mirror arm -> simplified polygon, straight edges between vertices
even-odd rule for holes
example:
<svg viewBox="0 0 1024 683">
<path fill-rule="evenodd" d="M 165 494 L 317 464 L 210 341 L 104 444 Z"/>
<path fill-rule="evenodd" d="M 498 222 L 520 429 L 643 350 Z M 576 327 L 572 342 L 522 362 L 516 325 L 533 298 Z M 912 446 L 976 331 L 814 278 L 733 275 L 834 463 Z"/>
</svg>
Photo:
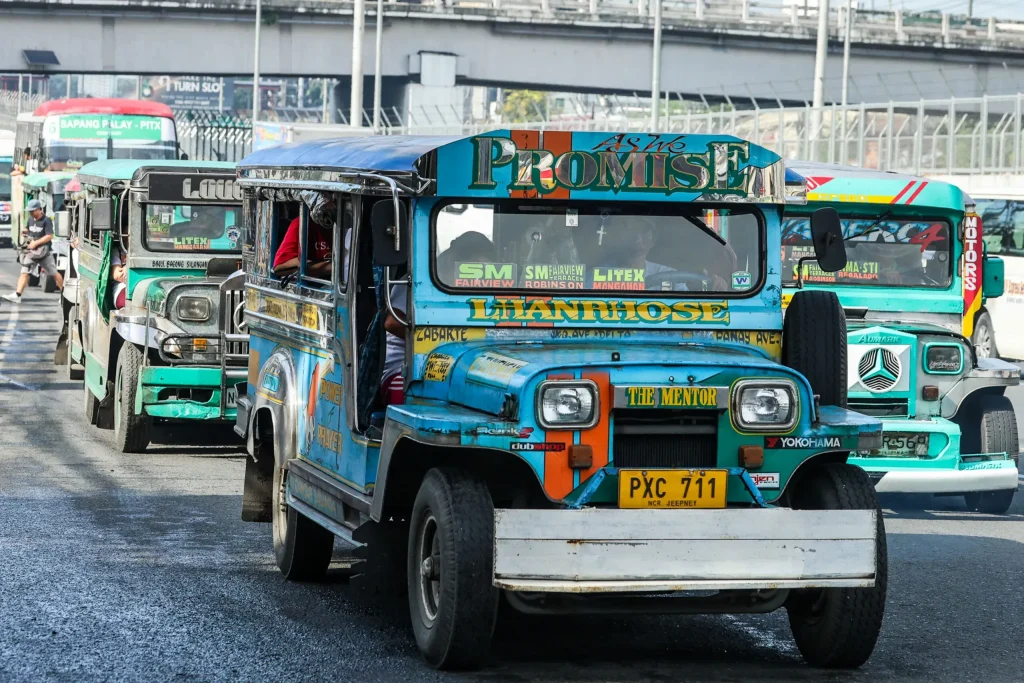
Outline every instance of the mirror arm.
<svg viewBox="0 0 1024 683">
<path fill-rule="evenodd" d="M 384 296 L 387 313 L 405 327 L 410 328 L 411 326 L 408 320 L 404 320 L 395 313 L 390 297 L 390 290 L 393 285 L 404 285 L 411 288 L 411 283 L 409 277 L 399 280 L 392 280 L 390 276 L 390 267 L 385 267 L 385 276 L 384 281 L 385 287 Z"/>
<path fill-rule="evenodd" d="M 797 288 L 802 290 L 803 286 L 803 271 L 802 267 L 805 261 L 817 261 L 816 257 L 807 256 L 799 259 L 797 265 Z"/>
</svg>

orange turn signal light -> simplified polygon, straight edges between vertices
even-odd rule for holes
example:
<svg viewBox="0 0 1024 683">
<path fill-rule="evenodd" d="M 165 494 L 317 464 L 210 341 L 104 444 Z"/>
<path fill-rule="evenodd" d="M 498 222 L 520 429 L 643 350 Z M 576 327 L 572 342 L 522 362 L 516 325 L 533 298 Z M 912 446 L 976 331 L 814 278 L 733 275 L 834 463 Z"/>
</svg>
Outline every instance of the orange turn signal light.
<svg viewBox="0 0 1024 683">
<path fill-rule="evenodd" d="M 762 467 L 764 463 L 764 455 L 762 446 L 746 445 L 739 447 L 739 465 L 748 469 L 754 469 Z"/>
<path fill-rule="evenodd" d="M 593 450 L 590 445 L 578 444 L 574 444 L 569 447 L 568 452 L 568 461 L 570 469 L 579 470 L 585 470 L 591 468 L 593 464 Z"/>
<path fill-rule="evenodd" d="M 934 385 L 927 385 L 922 387 L 922 396 L 923 400 L 929 401 L 933 401 L 938 400 L 939 396 L 939 388 Z"/>
</svg>

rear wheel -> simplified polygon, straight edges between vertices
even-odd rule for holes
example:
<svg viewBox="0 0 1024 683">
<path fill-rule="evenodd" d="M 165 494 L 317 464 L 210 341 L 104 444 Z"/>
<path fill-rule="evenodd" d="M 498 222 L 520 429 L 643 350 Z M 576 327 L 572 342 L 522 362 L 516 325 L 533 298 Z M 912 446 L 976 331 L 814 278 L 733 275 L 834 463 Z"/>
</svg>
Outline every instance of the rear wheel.
<svg viewBox="0 0 1024 683">
<path fill-rule="evenodd" d="M 1017 462 L 1019 447 L 1016 417 L 1012 403 L 1007 397 L 1000 395 L 981 396 L 977 404 L 977 414 L 979 418 L 975 425 L 966 425 L 969 430 L 973 427 L 974 433 L 965 442 L 971 445 L 976 445 L 979 453 L 1008 453 Z M 970 510 L 989 514 L 1005 514 L 1010 507 L 1016 492 L 1016 488 L 1004 490 L 984 492 L 974 492 L 965 494 L 965 503 Z"/>
<path fill-rule="evenodd" d="M 836 588 L 799 590 L 792 593 L 786 605 L 794 638 L 803 658 L 813 666 L 833 668 L 855 668 L 864 663 L 873 652 L 881 627 L 885 605 L 887 581 L 887 549 L 884 525 L 874 489 L 866 473 L 860 468 L 848 464 L 832 463 L 823 466 L 800 481 L 793 502 L 793 508 L 821 510 L 875 510 L 877 514 L 876 565 L 875 585 L 870 588 Z"/>
<path fill-rule="evenodd" d="M 495 627 L 499 592 L 493 585 L 494 511 L 492 499 L 486 485 L 463 470 L 434 468 L 426 474 L 416 497 L 410 520 L 407 562 L 407 577 L 412 625 L 417 644 L 428 664 L 441 669 L 461 669 L 477 667 L 487 654 Z"/>
<path fill-rule="evenodd" d="M 801 373 L 809 382 L 814 393 L 819 396 L 821 405 L 847 406 L 847 340 L 845 315 L 835 292 L 803 290 L 795 293 L 785 313 L 782 356 L 783 364 Z"/>
<path fill-rule="evenodd" d="M 46 275 L 43 279 L 43 291 L 46 293 L 54 293 L 59 291 L 56 283 L 56 279 L 52 276 Z"/>
<path fill-rule="evenodd" d="M 317 524 L 288 505 L 286 493 L 288 472 L 285 468 L 275 468 L 273 482 L 273 542 L 276 561 L 280 571 L 288 580 L 303 581 L 314 581 L 323 579 L 329 566 L 333 550 L 334 534 Z"/>
<path fill-rule="evenodd" d="M 150 440 L 149 430 L 150 424 L 149 417 L 143 413 L 136 414 L 135 410 L 139 379 L 143 365 L 143 354 L 134 344 L 126 342 L 122 345 L 118 357 L 114 387 L 114 400 L 113 411 L 115 438 L 119 449 L 124 453 L 139 453 L 145 450 Z"/>
<path fill-rule="evenodd" d="M 36 275 L 30 274 L 28 278 L 28 285 L 31 287 L 35 287 L 39 285 L 40 281 L 40 276 Z"/>
</svg>

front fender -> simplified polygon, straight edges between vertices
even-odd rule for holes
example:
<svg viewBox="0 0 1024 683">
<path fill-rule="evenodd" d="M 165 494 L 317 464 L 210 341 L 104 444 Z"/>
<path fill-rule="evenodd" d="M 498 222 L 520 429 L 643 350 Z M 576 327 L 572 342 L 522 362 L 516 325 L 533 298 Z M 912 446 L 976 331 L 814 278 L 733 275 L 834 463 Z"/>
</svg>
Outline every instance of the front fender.
<svg viewBox="0 0 1024 683">
<path fill-rule="evenodd" d="M 248 441 L 247 445 L 250 455 L 255 456 L 253 440 L 257 419 L 264 415 L 270 415 L 274 443 L 275 463 L 276 467 L 283 467 L 285 462 L 297 454 L 298 398 L 296 372 L 290 351 L 282 347 L 277 347 L 270 355 L 260 370 L 254 390 L 253 406 L 248 427 Z"/>
</svg>

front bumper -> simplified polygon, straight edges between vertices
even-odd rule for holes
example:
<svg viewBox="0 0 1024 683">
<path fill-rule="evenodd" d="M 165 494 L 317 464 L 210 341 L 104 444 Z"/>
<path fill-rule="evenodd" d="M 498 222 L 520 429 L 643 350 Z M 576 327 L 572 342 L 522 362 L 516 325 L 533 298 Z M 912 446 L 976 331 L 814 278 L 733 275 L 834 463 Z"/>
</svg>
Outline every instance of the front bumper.
<svg viewBox="0 0 1024 683">
<path fill-rule="evenodd" d="M 961 454 L 960 449 L 960 429 L 954 422 L 940 418 L 927 420 L 911 420 L 891 419 L 883 420 L 883 434 L 929 434 L 930 444 L 927 456 L 873 454 L 852 456 L 848 461 L 867 471 L 876 482 L 876 491 L 880 493 L 958 493 L 1015 489 L 1018 484 L 1018 470 L 1012 454 Z"/>
<path fill-rule="evenodd" d="M 495 509 L 494 585 L 509 591 L 562 593 L 624 593 L 693 590 L 762 590 L 821 587 L 871 587 L 875 583 L 877 518 L 875 510 L 836 510 L 818 511 L 777 508 L 667 511 L 590 508 L 578 510 Z"/>
<path fill-rule="evenodd" d="M 140 414 L 144 412 L 150 416 L 171 419 L 208 421 L 215 420 L 235 421 L 236 415 L 236 406 L 232 403 L 221 411 L 221 369 L 216 367 L 162 366 L 150 366 L 143 369 L 140 375 L 140 390 L 137 394 L 139 400 L 135 411 Z M 160 392 L 167 389 L 209 390 L 211 394 L 208 400 L 167 399 L 160 400 Z M 240 394 L 245 394 L 243 381 L 238 390 Z"/>
</svg>

